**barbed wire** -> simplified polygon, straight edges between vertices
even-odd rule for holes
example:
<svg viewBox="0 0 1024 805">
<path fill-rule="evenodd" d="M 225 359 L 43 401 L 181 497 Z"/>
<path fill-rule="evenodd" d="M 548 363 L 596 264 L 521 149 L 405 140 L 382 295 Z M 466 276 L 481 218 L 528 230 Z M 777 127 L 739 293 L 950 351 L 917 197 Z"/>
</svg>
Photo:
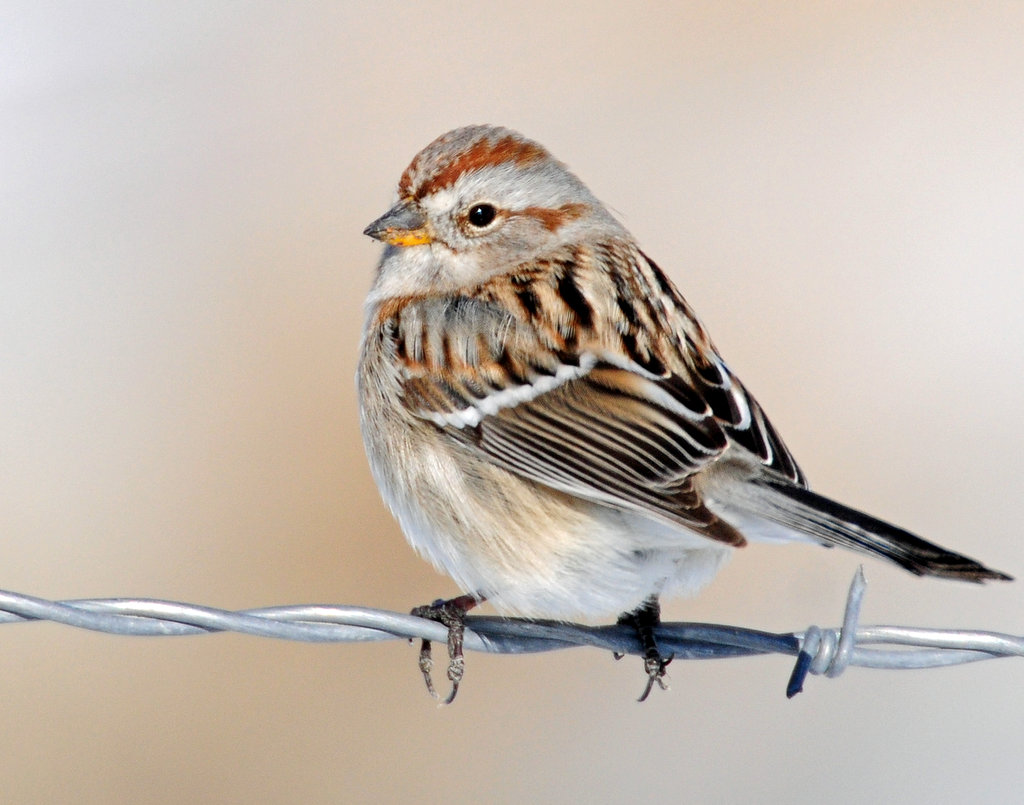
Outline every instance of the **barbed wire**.
<svg viewBox="0 0 1024 805">
<path fill-rule="evenodd" d="M 851 666 L 885 669 L 915 669 L 955 665 L 1010 656 L 1024 656 L 1024 637 L 987 631 L 936 629 L 895 626 L 857 626 L 866 585 L 862 571 L 858 570 L 850 587 L 842 627 L 833 628 L 810 627 L 803 632 L 774 633 L 739 627 L 697 623 L 663 623 L 654 629 L 660 650 L 676 659 L 712 659 L 780 653 L 797 658 L 786 690 L 790 697 L 801 691 L 807 673 L 835 677 Z M 235 611 L 165 600 L 113 598 L 56 601 L 0 590 L 0 623 L 48 621 L 104 633 L 137 636 L 178 636 L 224 632 L 306 642 L 359 642 L 414 638 L 445 642 L 449 630 L 442 624 L 416 616 L 358 606 L 324 605 L 281 606 Z M 465 650 L 511 654 L 532 653 L 588 646 L 622 654 L 643 655 L 635 629 L 625 624 L 594 626 L 543 620 L 474 616 L 466 617 Z M 896 648 L 880 649 L 870 645 L 888 645 Z"/>
</svg>

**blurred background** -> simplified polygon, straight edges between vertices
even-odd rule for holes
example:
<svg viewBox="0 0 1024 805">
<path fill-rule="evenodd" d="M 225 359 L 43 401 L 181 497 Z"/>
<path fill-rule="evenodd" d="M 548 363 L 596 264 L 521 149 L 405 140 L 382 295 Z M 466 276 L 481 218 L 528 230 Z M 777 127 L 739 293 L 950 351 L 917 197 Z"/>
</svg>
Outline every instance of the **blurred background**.
<svg viewBox="0 0 1024 805">
<path fill-rule="evenodd" d="M 405 609 L 458 591 L 411 552 L 377 495 L 362 454 L 353 384 L 363 300 L 380 247 L 359 232 L 388 205 L 401 170 L 421 147 L 448 128 L 481 121 L 509 125 L 544 143 L 612 206 L 698 310 L 726 358 L 770 413 L 816 488 L 1024 577 L 1024 432 L 1018 420 L 1024 408 L 1024 8 L 1018 3 L 833 3 L 376 3 L 3 3 L 0 23 L 0 587 L 44 597 L 147 596 L 234 608 L 319 602 Z M 0 633 L 0 785 L 4 802 L 496 802 L 648 799 L 711 801 L 1012 801 L 1024 782 L 1024 667 L 1017 660 L 914 673 L 852 670 L 838 680 L 814 678 L 793 702 L 782 695 L 791 662 L 780 657 L 672 665 L 672 689 L 638 706 L 642 663 L 589 650 L 523 657 L 471 656 L 459 701 L 440 711 L 425 694 L 409 644 L 308 646 L 230 635 L 169 639 L 116 637 L 30 623 Z M 665 616 L 787 631 L 838 624 L 857 555 L 808 547 L 761 547 L 743 550 L 698 599 L 667 603 Z M 864 622 L 1024 632 L 1024 585 L 924 581 L 869 559 Z"/>
</svg>

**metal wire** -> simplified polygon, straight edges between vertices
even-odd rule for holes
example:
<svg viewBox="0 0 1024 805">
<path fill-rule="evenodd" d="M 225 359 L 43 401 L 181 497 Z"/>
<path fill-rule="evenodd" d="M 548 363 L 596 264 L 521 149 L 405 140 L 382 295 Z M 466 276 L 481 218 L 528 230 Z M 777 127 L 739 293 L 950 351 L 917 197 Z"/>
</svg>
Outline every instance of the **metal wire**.
<svg viewBox="0 0 1024 805">
<path fill-rule="evenodd" d="M 778 634 L 724 625 L 688 623 L 662 623 L 655 631 L 661 652 L 677 659 L 711 659 L 776 653 L 797 657 L 786 695 L 799 693 L 807 673 L 837 676 L 848 666 L 894 669 L 939 667 L 1010 656 L 1024 656 L 1024 637 L 985 631 L 927 629 L 896 626 L 857 626 L 866 583 L 859 569 L 850 589 L 842 628 L 822 629 L 813 625 L 803 632 Z M 53 601 L 0 590 L 0 623 L 50 621 L 84 629 L 121 635 L 176 636 L 221 632 L 233 632 L 263 637 L 310 642 L 353 642 L 416 638 L 444 642 L 448 636 L 446 626 L 418 617 L 365 607 L 326 605 L 284 606 L 235 611 L 155 599 L 88 599 Z M 624 654 L 643 654 L 634 629 L 626 625 L 590 626 L 562 622 L 476 616 L 467 618 L 464 646 L 468 650 L 496 653 L 529 653 L 588 646 Z M 897 648 L 878 649 L 868 645 L 889 645 Z"/>
</svg>

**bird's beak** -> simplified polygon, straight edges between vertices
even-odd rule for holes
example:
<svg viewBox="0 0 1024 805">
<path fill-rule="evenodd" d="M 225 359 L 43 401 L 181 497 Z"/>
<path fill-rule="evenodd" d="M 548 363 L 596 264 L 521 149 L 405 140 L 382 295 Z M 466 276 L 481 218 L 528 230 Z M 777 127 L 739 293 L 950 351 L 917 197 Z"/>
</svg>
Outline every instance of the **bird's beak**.
<svg viewBox="0 0 1024 805">
<path fill-rule="evenodd" d="M 419 206 L 411 198 L 400 201 L 387 212 L 364 229 L 364 234 L 380 241 L 397 246 L 412 246 L 430 243 L 433 238 L 427 220 Z"/>
</svg>

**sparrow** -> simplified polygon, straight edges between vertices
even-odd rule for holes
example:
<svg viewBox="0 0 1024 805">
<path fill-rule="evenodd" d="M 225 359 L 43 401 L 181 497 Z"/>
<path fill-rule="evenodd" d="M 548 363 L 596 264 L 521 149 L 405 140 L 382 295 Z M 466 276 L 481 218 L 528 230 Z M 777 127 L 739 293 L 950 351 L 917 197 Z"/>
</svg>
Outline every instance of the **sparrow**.
<svg viewBox="0 0 1024 805">
<path fill-rule="evenodd" d="M 362 435 L 374 479 L 412 547 L 455 581 L 466 594 L 413 611 L 448 625 L 452 700 L 462 675 L 461 636 L 465 612 L 486 599 L 502 614 L 551 619 L 593 618 L 615 613 L 636 628 L 648 676 L 644 699 L 655 682 L 662 686 L 666 663 L 654 638 L 661 597 L 693 594 L 709 582 L 729 556 L 751 542 L 808 542 L 841 547 L 889 560 L 916 574 L 971 581 L 1010 580 L 1009 576 L 810 490 L 806 478 L 759 404 L 724 362 L 706 331 L 674 284 L 585 185 L 542 146 L 507 128 L 479 125 L 450 130 L 423 149 L 402 173 L 394 205 L 363 232 L 386 245 L 367 298 L 357 381 Z M 419 664 L 431 691 L 429 643 L 424 643 Z"/>
</svg>

